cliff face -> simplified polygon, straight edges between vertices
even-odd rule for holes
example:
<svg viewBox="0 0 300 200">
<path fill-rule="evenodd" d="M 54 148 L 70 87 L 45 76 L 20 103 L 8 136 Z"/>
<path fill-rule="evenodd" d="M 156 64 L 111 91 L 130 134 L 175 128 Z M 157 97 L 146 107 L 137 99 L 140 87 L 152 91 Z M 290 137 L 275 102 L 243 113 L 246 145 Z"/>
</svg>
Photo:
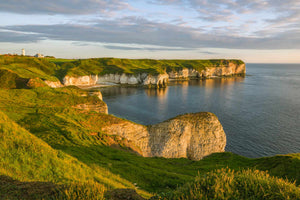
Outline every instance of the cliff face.
<svg viewBox="0 0 300 200">
<path fill-rule="evenodd" d="M 139 152 L 142 156 L 146 157 L 150 157 L 152 156 L 150 147 L 149 142 L 149 133 L 146 126 L 145 126 L 127 121 L 123 121 L 123 122 L 117 124 L 113 124 L 109 126 L 101 128 L 106 134 L 111 135 L 117 135 L 127 139 L 127 140 L 131 141 L 140 149 Z"/>
<path fill-rule="evenodd" d="M 245 74 L 246 72 L 245 64 L 237 65 L 233 63 L 229 63 L 229 65 L 228 66 L 224 66 L 216 68 L 208 68 L 204 71 L 201 74 L 201 76 L 209 78 L 209 77 L 220 76 L 229 76 L 234 75 Z"/>
<path fill-rule="evenodd" d="M 95 85 L 98 79 L 98 76 L 96 75 L 91 75 L 87 76 L 81 76 L 77 77 L 65 76 L 63 79 L 63 85 L 67 86 L 71 85 L 82 86 L 91 85 Z"/>
<path fill-rule="evenodd" d="M 196 113 L 194 114 L 186 114 L 164 122 L 155 125 L 147 126 L 138 125 L 131 122 L 122 122 L 122 124 L 115 124 L 108 127 L 104 127 L 102 130 L 108 134 L 121 136 L 135 143 L 140 149 L 141 155 L 148 157 L 152 157 L 156 156 L 170 158 L 178 158 L 183 157 L 195 160 L 199 160 L 212 153 L 224 151 L 226 144 L 226 136 L 220 123 L 216 116 L 211 113 Z"/>
<path fill-rule="evenodd" d="M 188 114 L 176 117 L 176 118 L 157 124 L 149 127 L 150 137 L 150 143 L 152 156 L 162 156 L 168 158 L 176 158 L 185 157 L 194 160 L 199 160 L 208 155 L 215 152 L 223 152 L 225 148 L 226 144 L 226 136 L 220 123 L 218 119 L 214 114 L 210 113 L 197 113 L 195 114 Z"/>
<path fill-rule="evenodd" d="M 90 86 L 98 84 L 106 84 L 110 83 L 121 84 L 138 85 L 136 84 L 145 85 L 153 85 L 157 87 L 164 87 L 168 81 L 168 74 L 151 75 L 146 73 L 143 73 L 134 75 L 126 74 L 107 74 L 102 76 L 94 75 L 85 76 L 73 77 L 68 76 L 64 77 L 63 82 L 64 85 L 69 86 L 67 85 L 86 86 Z"/>
<path fill-rule="evenodd" d="M 63 86 L 60 81 L 56 81 L 56 82 L 46 80 L 44 81 L 49 87 L 56 88 L 63 87 Z"/>
<path fill-rule="evenodd" d="M 101 100 L 103 101 L 102 93 L 99 91 L 89 91 L 88 94 L 90 96 L 96 96 Z"/>
<path fill-rule="evenodd" d="M 208 67 L 203 70 L 199 71 L 192 69 L 184 68 L 180 70 L 174 71 L 169 71 L 168 73 L 153 75 L 145 73 L 135 74 L 115 74 L 97 75 L 93 75 L 74 77 L 68 76 L 64 77 L 63 82 L 64 85 L 90 86 L 98 84 L 112 84 L 110 83 L 118 84 L 141 85 L 148 86 L 161 87 L 165 87 L 170 79 L 179 79 L 202 78 L 209 78 L 223 76 L 230 76 L 234 75 L 245 74 L 246 72 L 245 64 L 236 64 L 231 62 L 226 65 L 217 67 Z"/>
<path fill-rule="evenodd" d="M 199 78 L 208 78 L 225 76 L 240 75 L 241 75 L 246 73 L 246 69 L 245 64 L 236 64 L 231 62 L 227 65 L 223 65 L 225 66 L 207 68 L 204 70 L 198 71 L 194 69 L 184 69 L 177 71 L 172 71 L 168 72 L 169 78 L 172 79 L 180 79 Z"/>
<path fill-rule="evenodd" d="M 102 101 L 102 96 L 101 92 L 99 91 L 89 91 L 84 93 L 80 95 L 83 96 L 96 96 L 99 100 L 98 100 L 91 102 L 87 103 L 79 104 L 73 107 L 75 108 L 84 110 L 89 111 L 94 111 L 100 113 L 108 114 L 108 108 L 106 103 Z M 99 101 L 100 99 L 101 101 Z"/>
</svg>

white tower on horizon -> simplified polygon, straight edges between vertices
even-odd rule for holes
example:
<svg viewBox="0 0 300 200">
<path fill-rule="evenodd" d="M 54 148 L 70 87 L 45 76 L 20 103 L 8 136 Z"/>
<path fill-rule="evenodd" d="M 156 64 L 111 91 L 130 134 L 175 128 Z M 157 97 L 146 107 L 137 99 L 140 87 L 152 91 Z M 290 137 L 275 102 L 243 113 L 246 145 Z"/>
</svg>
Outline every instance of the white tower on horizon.
<svg viewBox="0 0 300 200">
<path fill-rule="evenodd" d="M 22 55 L 25 56 L 25 49 L 22 49 Z"/>
</svg>

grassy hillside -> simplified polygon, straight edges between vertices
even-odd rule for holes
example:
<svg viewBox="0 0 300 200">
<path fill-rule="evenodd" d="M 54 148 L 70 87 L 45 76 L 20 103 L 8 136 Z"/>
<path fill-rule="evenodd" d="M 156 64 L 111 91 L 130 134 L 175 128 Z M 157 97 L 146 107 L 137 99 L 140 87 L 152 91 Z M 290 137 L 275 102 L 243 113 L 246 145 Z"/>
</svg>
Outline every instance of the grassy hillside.
<svg viewBox="0 0 300 200">
<path fill-rule="evenodd" d="M 91 168 L 77 159 L 59 150 L 55 150 L 45 142 L 24 129 L 7 117 L 4 113 L 0 111 L 0 156 L 1 160 L 0 165 L 0 195 L 1 199 L 7 196 L 9 199 L 24 195 L 30 199 L 35 195 L 42 195 L 45 193 L 50 196 L 62 197 L 68 194 L 73 195 L 72 189 L 75 187 L 80 190 L 84 190 L 84 185 L 94 185 L 90 191 L 103 191 L 96 197 L 100 197 L 104 195 L 105 190 L 113 188 L 123 188 L 128 187 L 135 188 L 132 184 L 116 175 L 101 167 L 95 167 Z"/>
<path fill-rule="evenodd" d="M 55 77 L 55 73 L 59 68 L 53 63 L 49 62 L 45 59 L 41 59 L 32 57 L 18 56 L 10 56 L 0 55 L 0 71 L 7 71 L 15 74 L 21 78 L 28 79 L 33 78 L 37 78 L 37 77 L 44 80 L 54 81 L 58 81 L 59 80 Z M 2 77 L 5 78 L 5 76 Z"/>
<path fill-rule="evenodd" d="M 130 59 L 108 58 L 96 58 L 94 59 L 86 59 L 71 61 L 56 63 L 60 65 L 63 69 L 67 69 L 63 72 L 67 75 L 72 76 L 80 76 L 92 74 L 98 74 L 102 75 L 111 73 L 115 73 L 122 74 L 120 73 L 131 74 L 146 73 L 154 75 L 159 74 L 166 72 L 173 71 L 177 71 L 186 68 L 192 68 L 200 71 L 206 68 L 213 67 L 217 67 L 226 65 L 230 62 L 240 64 L 244 63 L 240 60 L 226 60 L 222 59 L 210 60 L 163 60 L 141 59 Z M 52 62 L 56 62 L 53 59 Z"/>
<path fill-rule="evenodd" d="M 34 78 L 38 81 L 45 78 L 39 70 L 33 70 L 26 67 L 8 68 L 19 60 L 8 56 L 8 60 L 3 59 L 0 68 L 0 83 L 9 87 L 0 90 L 0 199 L 42 199 L 102 199 L 114 189 L 119 188 L 134 188 L 144 197 L 149 197 L 153 194 L 160 194 L 154 198 L 178 199 L 182 197 L 193 199 L 193 195 L 206 197 L 208 188 L 212 188 L 220 195 L 227 195 L 228 199 L 240 199 L 245 198 L 243 191 L 251 191 L 259 196 L 248 196 L 254 199 L 259 198 L 263 195 L 267 196 L 275 191 L 287 191 L 270 197 L 298 198 L 300 178 L 300 154 L 293 154 L 254 159 L 243 157 L 229 152 L 212 154 L 200 161 L 194 161 L 186 159 L 146 158 L 136 155 L 121 137 L 107 135 L 102 132 L 102 127 L 126 121 L 114 116 L 74 108 L 79 104 L 96 104 L 102 107 L 106 104 L 95 96 L 88 96 L 87 92 L 76 87 L 67 87 L 54 89 L 47 87 L 40 87 L 29 89 L 10 89 L 13 84 L 18 88 L 24 78 Z M 116 67 L 133 60 L 122 59 L 108 59 L 68 60 L 49 59 L 41 60 L 33 58 L 21 58 L 38 64 L 32 64 L 33 68 L 47 71 L 47 76 L 57 76 L 57 74 L 70 73 L 83 63 L 97 62 L 115 62 Z M 135 60 L 136 68 L 123 69 L 135 74 L 139 63 L 161 62 L 165 61 L 141 60 Z M 91 68 L 86 63 L 86 67 L 79 67 L 83 72 L 98 73 L 99 67 Z M 175 68 L 186 61 L 167 61 L 170 63 L 174 62 Z M 290 181 L 296 181 L 295 184 L 276 178 L 286 178 Z M 264 193 L 259 192 L 256 187 L 264 188 Z M 254 170 L 268 171 L 268 174 Z M 166 66 L 165 70 L 171 70 Z M 34 74 L 28 75 L 29 71 Z M 227 168 L 224 172 L 223 168 Z"/>
<path fill-rule="evenodd" d="M 250 159 L 230 153 L 220 153 L 214 154 L 200 161 L 193 161 L 185 159 L 145 158 L 132 153 L 122 142 L 118 137 L 109 136 L 102 133 L 101 127 L 124 120 L 109 115 L 75 109 L 74 105 L 87 102 L 104 103 L 95 97 L 82 96 L 83 91 L 75 87 L 70 87 L 54 89 L 47 88 L 5 90 L 0 90 L 0 108 L 10 119 L 6 117 L 2 121 L 12 120 L 16 130 L 22 130 L 26 135 L 37 139 L 23 139 L 20 141 L 37 141 L 35 143 L 45 145 L 54 152 L 58 152 L 54 160 L 62 153 L 63 159 L 76 160 L 79 164 L 79 170 L 83 175 L 77 173 L 79 178 L 72 179 L 80 182 L 95 179 L 106 187 L 134 187 L 133 182 L 138 188 L 151 193 L 167 192 L 193 180 L 197 174 L 204 174 L 214 169 L 228 168 L 238 170 L 252 168 L 264 170 L 269 170 L 270 174 L 276 176 L 300 181 L 298 165 L 300 166 L 299 154 L 295 154 L 259 159 Z M 70 182 L 70 178 L 73 172 L 62 174 L 59 167 L 53 173 L 53 177 L 49 176 L 50 169 L 60 165 L 69 166 L 65 164 L 50 165 L 55 161 L 46 161 L 42 164 L 44 168 L 49 165 L 49 171 L 44 171 L 27 156 L 20 161 L 28 171 L 21 169 L 19 163 L 14 161 L 14 154 L 8 154 L 7 161 L 2 162 L 2 166 L 12 166 L 13 168 L 0 173 L 21 181 L 48 181 L 62 183 Z M 10 145 L 10 149 L 2 150 L 14 153 L 16 146 Z M 109 147 L 112 142 L 119 144 L 118 148 Z M 34 154 L 25 147 L 24 152 Z M 42 154 L 48 158 L 52 158 L 48 154 Z M 146 192 L 139 191 L 146 196 Z M 39 161 L 45 159 L 41 156 Z M 89 170 L 94 172 L 90 175 Z M 5 142 L 10 140 L 5 138 Z"/>
<path fill-rule="evenodd" d="M 154 75 L 172 71 L 177 71 L 186 68 L 192 68 L 200 71 L 203 69 L 211 67 L 217 67 L 226 65 L 230 62 L 240 64 L 244 62 L 240 60 L 227 60 L 223 59 L 209 60 L 163 60 L 141 59 L 130 59 L 108 58 L 76 59 L 35 58 L 33 57 L 0 55 L 0 78 L 1 88 L 24 88 L 24 82 L 29 79 L 36 78 L 43 80 L 55 81 L 62 80 L 66 75 L 73 76 L 80 76 L 94 74 L 102 75 L 111 73 L 118 74 L 124 73 L 129 74 L 133 74 L 146 73 Z"/>
</svg>

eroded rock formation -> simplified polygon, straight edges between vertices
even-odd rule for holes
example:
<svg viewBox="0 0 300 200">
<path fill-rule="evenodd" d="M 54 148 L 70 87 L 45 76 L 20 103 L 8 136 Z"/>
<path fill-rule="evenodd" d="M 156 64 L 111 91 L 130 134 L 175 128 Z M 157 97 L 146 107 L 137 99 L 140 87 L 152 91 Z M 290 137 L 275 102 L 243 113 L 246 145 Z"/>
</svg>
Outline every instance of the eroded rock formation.
<svg viewBox="0 0 300 200">
<path fill-rule="evenodd" d="M 63 87 L 63 86 L 60 81 L 50 81 L 46 80 L 44 81 L 49 87 L 56 88 Z"/>
<path fill-rule="evenodd" d="M 200 78 L 208 78 L 225 76 L 240 75 L 241 75 L 246 73 L 246 69 L 245 64 L 238 64 L 240 65 L 230 62 L 228 64 L 223 66 L 206 68 L 205 70 L 198 71 L 195 69 L 187 69 L 187 68 L 176 71 L 172 71 L 168 72 L 169 78 L 172 79 L 181 79 Z"/>
<path fill-rule="evenodd" d="M 149 74 L 145 73 L 135 74 L 115 74 L 95 75 L 79 76 L 77 77 L 65 76 L 63 80 L 63 84 L 67 86 L 68 85 L 85 86 L 92 86 L 98 84 L 118 84 L 139 85 L 159 87 L 165 87 L 169 80 L 170 79 L 179 79 L 202 78 L 207 78 L 245 74 L 246 72 L 245 64 L 237 64 L 230 62 L 226 65 L 215 67 L 208 67 L 203 70 L 199 71 L 195 69 L 191 68 L 184 68 L 179 70 L 166 72 L 162 74 L 154 75 Z"/>
<path fill-rule="evenodd" d="M 94 101 L 87 103 L 79 104 L 73 107 L 84 110 L 89 111 L 94 111 L 100 113 L 108 114 L 108 108 L 106 103 L 102 101 L 102 93 L 99 91 L 86 91 L 82 93 L 81 96 L 96 96 L 98 99 Z"/>
<path fill-rule="evenodd" d="M 222 127 L 218 119 L 214 114 L 206 112 L 198 113 L 182 115 L 158 124 L 149 126 L 144 126 L 127 121 L 123 122 L 120 124 L 114 124 L 103 128 L 104 132 L 111 135 L 117 135 L 134 142 L 140 149 L 141 155 L 148 157 L 155 157 L 178 158 L 182 157 L 194 160 L 199 160 L 212 153 L 218 152 L 222 152 L 225 150 L 226 142 L 226 136 Z"/>
<path fill-rule="evenodd" d="M 69 85 L 84 86 L 90 86 L 98 84 L 112 84 L 110 83 L 118 84 L 139 85 L 152 85 L 156 87 L 162 87 L 166 86 L 169 77 L 168 74 L 164 74 L 152 75 L 144 73 L 140 73 L 142 74 L 135 74 L 137 75 L 129 74 L 107 74 L 102 76 L 98 75 L 81 76 L 77 77 L 66 76 L 63 80 L 63 84 L 67 86 Z"/>
</svg>

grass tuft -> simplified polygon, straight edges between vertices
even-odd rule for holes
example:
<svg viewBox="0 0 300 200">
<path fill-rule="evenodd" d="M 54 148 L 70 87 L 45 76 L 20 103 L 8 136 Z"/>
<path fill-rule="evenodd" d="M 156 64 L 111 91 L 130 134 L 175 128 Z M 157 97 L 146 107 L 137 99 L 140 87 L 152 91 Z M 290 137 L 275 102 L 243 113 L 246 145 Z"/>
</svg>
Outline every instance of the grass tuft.
<svg viewBox="0 0 300 200">
<path fill-rule="evenodd" d="M 282 179 L 270 176 L 267 172 L 256 170 L 248 170 L 250 169 L 234 172 L 236 171 L 226 168 L 215 170 L 204 175 L 200 175 L 196 177 L 195 181 L 191 182 L 171 193 L 164 193 L 152 199 L 188 200 L 225 199 L 272 199 L 276 200 L 283 199 L 281 200 L 292 199 L 300 199 L 300 188 L 287 180 Z"/>
</svg>

